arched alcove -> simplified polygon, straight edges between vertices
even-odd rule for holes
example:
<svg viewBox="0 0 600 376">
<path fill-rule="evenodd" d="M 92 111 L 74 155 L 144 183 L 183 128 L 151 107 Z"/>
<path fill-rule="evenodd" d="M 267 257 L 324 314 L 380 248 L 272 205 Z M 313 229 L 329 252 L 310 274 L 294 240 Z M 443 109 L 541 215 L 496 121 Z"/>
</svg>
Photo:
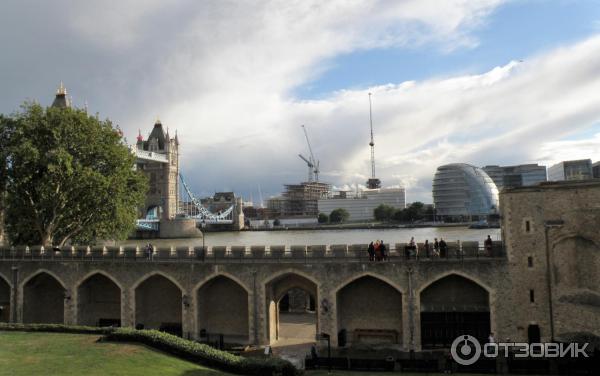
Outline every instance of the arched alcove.
<svg viewBox="0 0 600 376">
<path fill-rule="evenodd" d="M 490 333 L 490 307 L 488 291 L 474 281 L 458 275 L 453 274 L 437 280 L 420 292 L 420 300 L 421 342 L 423 349 L 440 348 L 450 347 L 451 343 L 460 335 L 470 334 L 484 343 Z"/>
<path fill-rule="evenodd" d="M 175 283 L 165 276 L 159 274 L 155 274 L 143 280 L 135 289 L 135 321 L 136 327 L 147 329 L 156 329 L 181 336 L 182 332 L 182 291 Z"/>
<path fill-rule="evenodd" d="M 62 284 L 53 276 L 45 272 L 41 272 L 26 282 L 23 288 L 23 323 L 64 323 L 65 290 Z"/>
<path fill-rule="evenodd" d="M 97 273 L 88 277 L 78 286 L 77 303 L 77 321 L 79 325 L 96 326 L 120 326 L 121 322 L 121 290 L 117 284 L 105 275 Z"/>
<path fill-rule="evenodd" d="M 365 343 L 378 344 L 383 343 L 402 344 L 402 293 L 392 285 L 376 277 L 366 275 L 351 281 L 339 290 L 336 297 L 338 337 L 338 344 L 342 346 L 349 344 Z"/>
<path fill-rule="evenodd" d="M 240 285 L 232 279 L 222 275 L 220 275 L 211 279 L 198 288 L 197 293 L 197 315 L 199 335 L 202 338 L 216 338 L 222 335 L 226 343 L 231 343 L 246 344 L 249 340 L 249 325 L 248 292 Z"/>
</svg>

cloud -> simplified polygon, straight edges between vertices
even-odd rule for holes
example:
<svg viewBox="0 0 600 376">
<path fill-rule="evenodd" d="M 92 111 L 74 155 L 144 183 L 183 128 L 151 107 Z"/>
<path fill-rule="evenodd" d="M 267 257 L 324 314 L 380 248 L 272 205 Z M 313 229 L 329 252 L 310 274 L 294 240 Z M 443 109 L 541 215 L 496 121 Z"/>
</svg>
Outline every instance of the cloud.
<svg viewBox="0 0 600 376">
<path fill-rule="evenodd" d="M 8 1 L 0 15 L 0 41 L 10 53 L 0 61 L 0 79 L 5 89 L 0 91 L 0 111 L 12 112 L 25 97 L 47 99 L 60 79 L 66 82 L 77 104 L 87 98 L 91 109 L 118 122 L 132 141 L 138 129 L 148 133 L 157 115 L 172 130 L 179 130 L 183 171 L 196 192 L 202 195 L 219 190 L 234 190 L 247 196 L 260 185 L 265 197 L 277 193 L 284 183 L 294 183 L 306 178 L 306 167 L 296 154 L 308 152 L 300 124 L 306 124 L 317 158 L 321 160 L 322 177 L 340 188 L 363 184 L 369 174 L 368 91 L 372 91 L 378 177 L 388 186 L 406 185 L 408 200 L 431 201 L 431 179 L 438 164 L 468 162 L 478 165 L 546 161 L 554 141 L 598 123 L 600 108 L 594 100 L 600 88 L 600 39 L 594 38 L 518 62 L 510 62 L 483 73 L 343 90 L 314 101 L 293 97 L 294 89 L 322 75 L 334 58 L 360 50 L 433 48 L 444 52 L 478 45 L 476 31 L 502 2 L 498 0 L 327 1 L 197 2 L 134 1 L 82 3 L 56 0 L 51 5 Z M 565 158 L 579 145 L 562 145 Z"/>
</svg>

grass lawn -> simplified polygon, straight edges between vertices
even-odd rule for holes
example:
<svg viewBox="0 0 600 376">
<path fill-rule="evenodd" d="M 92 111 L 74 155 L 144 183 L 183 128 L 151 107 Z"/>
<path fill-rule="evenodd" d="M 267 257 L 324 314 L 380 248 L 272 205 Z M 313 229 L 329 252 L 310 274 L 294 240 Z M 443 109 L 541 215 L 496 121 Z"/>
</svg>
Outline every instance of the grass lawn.
<svg viewBox="0 0 600 376">
<path fill-rule="evenodd" d="M 94 335 L 48 333 L 32 332 L 0 332 L 0 375 L 20 376 L 25 375 L 82 375 L 91 376 L 122 375 L 165 376 L 169 375 L 192 376 L 226 376 L 231 374 L 208 368 L 170 356 L 141 345 L 131 344 L 96 342 L 100 336 Z"/>
</svg>

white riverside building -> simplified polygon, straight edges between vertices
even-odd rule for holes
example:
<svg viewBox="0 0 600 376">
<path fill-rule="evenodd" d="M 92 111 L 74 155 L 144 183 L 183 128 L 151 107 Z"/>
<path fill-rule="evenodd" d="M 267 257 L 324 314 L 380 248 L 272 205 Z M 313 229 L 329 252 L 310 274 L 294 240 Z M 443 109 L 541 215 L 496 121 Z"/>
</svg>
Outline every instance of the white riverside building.
<svg viewBox="0 0 600 376">
<path fill-rule="evenodd" d="M 318 200 L 318 207 L 319 213 L 324 213 L 328 215 L 335 209 L 342 208 L 346 210 L 350 215 L 349 221 L 361 221 L 374 219 L 374 209 L 380 205 L 383 204 L 399 209 L 404 209 L 406 206 L 405 188 L 381 188 L 379 189 L 366 189 L 362 191 L 357 195 L 350 196 L 345 192 L 339 192 L 338 196 Z"/>
</svg>

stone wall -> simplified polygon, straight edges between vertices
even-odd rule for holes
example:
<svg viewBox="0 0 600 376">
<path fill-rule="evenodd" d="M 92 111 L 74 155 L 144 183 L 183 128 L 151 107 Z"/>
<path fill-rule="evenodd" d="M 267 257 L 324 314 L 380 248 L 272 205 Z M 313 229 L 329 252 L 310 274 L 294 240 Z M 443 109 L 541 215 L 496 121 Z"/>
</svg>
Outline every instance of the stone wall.
<svg viewBox="0 0 600 376">
<path fill-rule="evenodd" d="M 59 286 L 65 285 L 64 299 L 43 309 L 64 309 L 64 322 L 70 324 L 81 323 L 85 318 L 78 317 L 82 307 L 76 292 L 80 285 L 98 272 L 109 277 L 121 290 L 121 321 L 123 326 L 135 326 L 138 322 L 152 328 L 163 322 L 182 322 L 184 337 L 197 338 L 202 324 L 198 323 L 199 312 L 203 309 L 201 287 L 216 277 L 228 279 L 242 287 L 248 294 L 247 336 L 249 341 L 267 345 L 273 338 L 270 328 L 275 324 L 277 319 L 274 300 L 281 298 L 290 288 L 301 287 L 316 296 L 318 332 L 332 333 L 332 343 L 336 345 L 339 328 L 338 317 L 353 317 L 358 321 L 354 307 L 338 303 L 338 292 L 361 277 L 367 277 L 383 296 L 401 296 L 401 305 L 396 300 L 392 306 L 382 298 L 369 302 L 370 310 L 388 318 L 370 322 L 369 327 L 364 329 L 389 328 L 390 322 L 401 323 L 401 345 L 406 349 L 420 347 L 419 326 L 419 292 L 434 281 L 448 275 L 460 275 L 490 291 L 490 307 L 493 329 L 505 336 L 514 336 L 509 320 L 514 307 L 496 303 L 508 299 L 506 288 L 507 264 L 505 259 L 451 260 L 436 261 L 370 262 L 279 262 L 275 263 L 259 262 L 250 264 L 241 262 L 211 263 L 196 262 L 98 261 L 56 261 L 26 260 L 14 262 L 0 262 L 0 275 L 9 281 L 16 280 L 18 301 L 16 313 L 12 321 L 23 321 L 23 301 L 32 298 L 23 291 L 24 284 L 33 276 L 38 275 L 56 279 Z M 231 309 L 241 305 L 240 294 L 222 284 L 224 300 L 234 302 Z M 409 299 L 409 285 L 415 295 Z M 368 298 L 362 292 L 363 300 Z"/>
<path fill-rule="evenodd" d="M 502 231 L 507 253 L 494 251 L 494 257 L 482 257 L 475 254 L 462 258 L 406 260 L 392 250 L 388 262 L 369 262 L 362 245 L 215 247 L 206 255 L 201 248 L 165 249 L 157 254 L 154 261 L 147 260 L 133 248 L 91 251 L 66 250 L 56 255 L 41 252 L 39 248 L 0 250 L 0 278 L 10 285 L 11 321 L 61 320 L 70 325 L 88 320 L 81 315 L 83 300 L 76 294 L 81 284 L 97 273 L 103 274 L 120 288 L 121 322 L 123 326 L 134 326 L 138 323 L 155 326 L 165 322 L 180 322 L 184 337 L 197 338 L 201 329 L 225 331 L 225 321 L 234 322 L 232 334 L 246 335 L 248 342 L 268 345 L 277 339 L 279 316 L 277 304 L 288 291 L 298 288 L 315 297 L 317 333 L 331 333 L 332 345 L 337 346 L 339 330 L 346 329 L 350 336 L 356 329 L 395 330 L 401 335 L 397 342 L 405 350 L 421 350 L 421 313 L 434 306 L 433 312 L 450 312 L 458 307 L 464 311 L 486 312 L 486 328 L 499 340 L 528 341 L 529 326 L 541 328 L 541 341 L 553 339 L 566 340 L 576 332 L 600 336 L 600 182 L 589 181 L 546 184 L 503 191 L 501 195 Z M 34 281 L 37 275 L 47 280 L 38 291 L 28 281 Z M 244 311 L 244 295 L 247 300 L 247 320 L 236 313 Z M 35 317 L 31 316 L 31 305 L 37 305 Z M 153 278 L 157 278 L 153 286 L 144 288 Z M 0 292 L 6 300 L 6 285 Z"/>
<path fill-rule="evenodd" d="M 570 333 L 585 332 L 600 336 L 600 235 L 600 180 L 548 183 L 537 186 L 517 188 L 503 191 L 500 199 L 503 224 L 503 236 L 507 248 L 509 264 L 509 276 L 512 286 L 512 292 L 505 304 L 517 307 L 508 318 L 511 326 L 518 329 L 511 338 L 517 340 L 528 340 L 528 326 L 536 324 L 540 328 L 542 341 L 554 339 L 568 339 Z"/>
</svg>

